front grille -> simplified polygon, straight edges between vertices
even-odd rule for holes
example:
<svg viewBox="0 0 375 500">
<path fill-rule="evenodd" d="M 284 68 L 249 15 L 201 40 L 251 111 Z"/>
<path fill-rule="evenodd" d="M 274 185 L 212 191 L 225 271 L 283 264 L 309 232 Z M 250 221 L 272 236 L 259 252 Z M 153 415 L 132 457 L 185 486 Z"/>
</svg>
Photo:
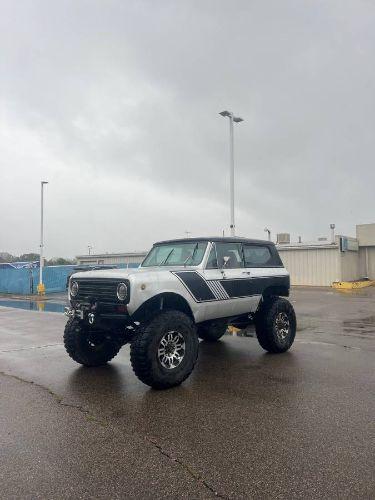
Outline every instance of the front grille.
<svg viewBox="0 0 375 500">
<path fill-rule="evenodd" d="M 81 301 L 95 302 L 97 301 L 107 303 L 120 303 L 118 299 L 116 294 L 117 288 L 118 283 L 125 280 L 92 279 L 78 279 L 74 280 L 74 278 L 72 279 L 77 282 L 79 287 L 78 289 L 78 293 L 74 300 Z M 121 303 L 125 303 L 128 301 L 126 300 Z"/>
</svg>

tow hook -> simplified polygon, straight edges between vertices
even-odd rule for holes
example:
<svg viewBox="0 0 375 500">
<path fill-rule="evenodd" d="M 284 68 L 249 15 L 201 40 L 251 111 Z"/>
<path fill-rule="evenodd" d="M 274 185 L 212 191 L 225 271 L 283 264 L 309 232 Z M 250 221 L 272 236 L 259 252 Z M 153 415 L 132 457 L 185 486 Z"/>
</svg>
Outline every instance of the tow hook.
<svg viewBox="0 0 375 500">
<path fill-rule="evenodd" d="M 70 318 L 75 316 L 75 310 L 69 307 L 65 307 L 64 310 L 64 314 L 68 317 Z"/>
<path fill-rule="evenodd" d="M 91 326 L 93 324 L 95 320 L 95 316 L 94 313 L 89 313 L 88 316 L 88 321 Z"/>
</svg>

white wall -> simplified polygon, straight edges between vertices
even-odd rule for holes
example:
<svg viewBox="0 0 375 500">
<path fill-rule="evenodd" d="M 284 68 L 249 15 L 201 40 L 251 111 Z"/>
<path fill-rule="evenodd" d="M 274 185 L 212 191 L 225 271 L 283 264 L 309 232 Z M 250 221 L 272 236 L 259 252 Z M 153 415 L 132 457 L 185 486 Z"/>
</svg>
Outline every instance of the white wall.
<svg viewBox="0 0 375 500">
<path fill-rule="evenodd" d="M 115 255 L 111 254 L 105 255 L 78 256 L 77 259 L 78 264 L 118 264 L 122 263 L 129 264 L 137 264 L 141 263 L 146 255 L 146 251 L 145 253 L 132 255 Z"/>
<path fill-rule="evenodd" d="M 375 244 L 375 224 L 364 224 L 360 225 L 356 225 L 356 235 L 360 246 L 374 246 Z"/>
<path fill-rule="evenodd" d="M 341 276 L 340 281 L 351 281 L 356 280 L 360 278 L 360 269 L 359 252 L 353 251 L 349 251 L 345 252 L 340 252 Z"/>
<path fill-rule="evenodd" d="M 335 281 L 341 281 L 340 251 L 336 245 L 332 245 L 332 247 L 292 248 L 287 248 L 283 249 L 278 247 L 281 258 L 287 270 L 289 271 L 292 285 L 329 286 Z M 358 252 L 349 252 L 356 254 Z"/>
<path fill-rule="evenodd" d="M 359 256 L 359 269 L 360 277 L 364 277 L 366 276 L 370 279 L 375 280 L 375 247 L 374 246 L 370 247 L 360 247 Z M 367 252 L 367 260 L 366 257 L 366 250 Z M 366 259 L 367 261 L 367 267 L 366 264 Z"/>
</svg>

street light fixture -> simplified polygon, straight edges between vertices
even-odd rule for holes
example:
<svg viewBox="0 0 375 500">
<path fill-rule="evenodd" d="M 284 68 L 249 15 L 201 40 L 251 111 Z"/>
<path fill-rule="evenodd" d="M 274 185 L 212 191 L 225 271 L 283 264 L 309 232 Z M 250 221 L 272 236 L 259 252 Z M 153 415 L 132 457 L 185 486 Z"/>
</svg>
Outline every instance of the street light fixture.
<svg viewBox="0 0 375 500">
<path fill-rule="evenodd" d="M 266 227 L 264 230 L 264 231 L 268 233 L 268 241 L 271 241 L 271 230 Z"/>
<path fill-rule="evenodd" d="M 43 283 L 43 253 L 44 243 L 43 238 L 44 220 L 44 216 L 43 212 L 44 206 L 44 200 L 43 196 L 44 192 L 44 185 L 48 184 L 48 182 L 46 181 L 41 181 L 41 215 L 40 238 L 40 260 L 39 279 L 39 283 L 37 289 L 39 295 L 44 295 L 45 293 L 45 286 Z"/>
<path fill-rule="evenodd" d="M 219 113 L 221 116 L 229 118 L 230 132 L 230 178 L 230 228 L 231 236 L 235 236 L 235 228 L 234 205 L 234 149 L 233 126 L 233 122 L 238 123 L 242 122 L 243 120 L 242 118 L 234 116 L 232 112 L 225 110 Z"/>
</svg>

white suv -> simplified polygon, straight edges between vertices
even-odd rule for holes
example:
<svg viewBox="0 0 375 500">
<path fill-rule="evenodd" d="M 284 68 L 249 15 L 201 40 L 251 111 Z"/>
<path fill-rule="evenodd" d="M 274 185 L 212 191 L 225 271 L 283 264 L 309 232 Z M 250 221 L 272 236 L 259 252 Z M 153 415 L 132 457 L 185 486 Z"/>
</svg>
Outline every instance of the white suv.
<svg viewBox="0 0 375 500">
<path fill-rule="evenodd" d="M 131 342 L 131 361 L 135 374 L 146 384 L 160 389 L 178 385 L 190 375 L 197 359 L 199 343 L 198 337 L 206 341 L 215 341 L 224 335 L 229 324 L 243 328 L 254 322 L 259 343 L 265 350 L 275 353 L 285 352 L 290 348 L 294 340 L 296 329 L 296 318 L 292 305 L 284 297 L 289 295 L 290 281 L 273 242 L 240 238 L 212 238 L 180 239 L 155 243 L 139 268 L 89 271 L 72 274 L 69 284 L 69 298 L 71 306 L 65 312 L 70 317 L 65 328 L 64 341 L 67 352 L 77 362 L 87 366 L 97 366 L 106 363 L 114 357 L 125 343 Z"/>
</svg>

